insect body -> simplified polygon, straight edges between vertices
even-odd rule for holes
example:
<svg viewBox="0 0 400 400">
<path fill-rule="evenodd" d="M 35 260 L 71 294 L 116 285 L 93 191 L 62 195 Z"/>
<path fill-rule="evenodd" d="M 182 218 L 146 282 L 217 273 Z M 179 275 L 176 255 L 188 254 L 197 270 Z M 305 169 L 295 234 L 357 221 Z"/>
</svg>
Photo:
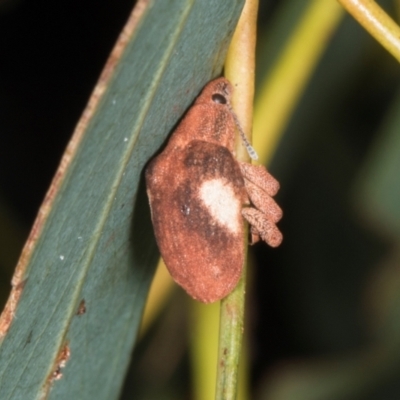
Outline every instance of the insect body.
<svg viewBox="0 0 400 400">
<path fill-rule="evenodd" d="M 239 123 L 230 105 L 231 85 L 225 78 L 220 78 L 208 84 L 172 135 L 164 151 L 151 161 L 146 171 L 146 181 L 156 239 L 162 256 L 174 280 L 194 298 L 206 303 L 217 301 L 231 292 L 240 278 L 245 256 L 243 217 L 250 223 L 253 243 L 261 238 L 273 247 L 278 246 L 282 240 L 282 236 L 275 224 L 283 214 L 272 198 L 279 188 L 279 184 L 263 167 L 239 162 L 234 158 L 235 131 Z"/>
</svg>

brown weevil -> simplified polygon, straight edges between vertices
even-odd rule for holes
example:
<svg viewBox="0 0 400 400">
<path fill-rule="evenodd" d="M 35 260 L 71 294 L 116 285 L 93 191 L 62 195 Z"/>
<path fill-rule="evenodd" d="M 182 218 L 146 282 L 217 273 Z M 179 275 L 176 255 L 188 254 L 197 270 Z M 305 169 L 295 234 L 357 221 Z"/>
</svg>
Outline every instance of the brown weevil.
<svg viewBox="0 0 400 400">
<path fill-rule="evenodd" d="M 173 279 L 187 291 L 193 298 L 206 303 L 217 301 L 231 292 L 239 281 L 243 267 L 245 252 L 243 237 L 244 233 L 244 217 L 250 224 L 252 244 L 261 239 L 274 248 L 282 242 L 282 235 L 275 224 L 282 218 L 282 211 L 272 198 L 278 192 L 279 184 L 263 167 L 237 161 L 234 156 L 235 133 L 237 128 L 251 157 L 256 159 L 256 154 L 246 139 L 230 103 L 232 85 L 224 78 L 218 78 L 207 85 L 171 136 L 164 151 L 151 161 L 146 170 L 147 189 L 156 239 L 162 256 Z"/>
</svg>

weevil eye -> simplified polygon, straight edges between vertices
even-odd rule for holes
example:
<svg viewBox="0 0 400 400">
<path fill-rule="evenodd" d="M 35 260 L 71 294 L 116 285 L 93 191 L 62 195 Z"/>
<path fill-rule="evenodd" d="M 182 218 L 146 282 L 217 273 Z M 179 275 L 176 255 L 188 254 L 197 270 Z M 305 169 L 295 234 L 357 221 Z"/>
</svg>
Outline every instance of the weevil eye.
<svg viewBox="0 0 400 400">
<path fill-rule="evenodd" d="M 225 104 L 227 103 L 227 99 L 222 95 L 218 93 L 216 93 L 212 95 L 212 98 L 213 102 L 220 104 Z"/>
</svg>

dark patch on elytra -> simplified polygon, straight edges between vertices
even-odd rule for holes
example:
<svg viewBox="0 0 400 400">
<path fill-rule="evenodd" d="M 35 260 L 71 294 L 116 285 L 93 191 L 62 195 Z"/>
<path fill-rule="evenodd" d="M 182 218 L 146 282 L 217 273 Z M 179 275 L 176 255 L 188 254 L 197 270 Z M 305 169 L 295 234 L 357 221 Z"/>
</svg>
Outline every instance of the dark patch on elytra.
<svg viewBox="0 0 400 400">
<path fill-rule="evenodd" d="M 209 248 L 214 252 L 219 253 L 229 247 L 231 243 L 237 239 L 234 235 L 221 225 L 211 216 L 209 211 L 199 198 L 197 197 L 198 193 L 199 181 L 188 179 L 178 187 L 173 197 L 174 206 L 180 210 L 180 220 L 181 225 L 192 239 L 196 236 L 204 239 L 211 244 Z"/>
<path fill-rule="evenodd" d="M 239 189 L 244 188 L 244 182 L 240 168 L 230 152 L 226 147 L 214 145 L 216 144 L 200 141 L 193 141 L 187 147 L 186 156 L 184 159 L 184 165 L 190 173 L 191 180 L 196 180 L 197 184 L 203 181 L 214 178 L 224 178 L 232 183 L 235 189 Z"/>
<path fill-rule="evenodd" d="M 184 180 L 178 187 L 173 196 L 174 207 L 180 210 L 180 215 L 182 224 L 191 236 L 196 235 L 205 239 L 207 242 L 212 243 L 212 250 L 218 253 L 229 247 L 238 238 L 222 226 L 211 216 L 209 211 L 199 198 L 199 189 L 202 183 L 212 179 L 220 179 L 231 184 L 236 195 L 242 200 L 245 191 L 243 178 L 238 164 L 230 152 L 226 147 L 207 142 L 197 140 L 192 142 L 187 146 L 183 160 L 184 167 L 187 172 L 186 176 L 191 177 Z"/>
</svg>

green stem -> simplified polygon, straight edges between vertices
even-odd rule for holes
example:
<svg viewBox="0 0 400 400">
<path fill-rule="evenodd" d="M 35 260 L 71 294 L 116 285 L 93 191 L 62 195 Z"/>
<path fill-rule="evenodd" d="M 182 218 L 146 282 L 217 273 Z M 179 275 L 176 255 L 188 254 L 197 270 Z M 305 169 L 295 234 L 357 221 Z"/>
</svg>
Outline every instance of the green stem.
<svg viewBox="0 0 400 400">
<path fill-rule="evenodd" d="M 373 0 L 338 0 L 349 13 L 389 52 L 400 62 L 400 28 L 394 20 Z"/>
<path fill-rule="evenodd" d="M 244 316 L 245 296 L 246 268 L 244 268 L 241 279 L 235 289 L 225 298 L 221 300 L 220 317 L 220 326 L 217 373 L 216 394 L 216 400 L 232 400 L 236 399 L 238 375 L 238 368 L 242 345 Z"/>
<path fill-rule="evenodd" d="M 255 63 L 256 27 L 258 4 L 258 0 L 246 0 L 239 22 L 229 49 L 225 65 L 225 76 L 232 84 L 235 89 L 232 98 L 232 104 L 241 126 L 250 143 L 253 108 Z M 241 355 L 244 327 L 244 323 L 247 251 L 244 258 L 242 276 L 237 286 L 228 296 L 221 300 L 220 309 L 220 323 L 216 391 L 215 400 L 236 400 L 238 391 L 239 360 Z M 243 144 L 243 140 L 237 140 L 236 147 L 236 156 L 239 161 L 249 162 L 249 157 Z M 246 227 L 242 245 L 247 249 L 248 231 Z"/>
</svg>

